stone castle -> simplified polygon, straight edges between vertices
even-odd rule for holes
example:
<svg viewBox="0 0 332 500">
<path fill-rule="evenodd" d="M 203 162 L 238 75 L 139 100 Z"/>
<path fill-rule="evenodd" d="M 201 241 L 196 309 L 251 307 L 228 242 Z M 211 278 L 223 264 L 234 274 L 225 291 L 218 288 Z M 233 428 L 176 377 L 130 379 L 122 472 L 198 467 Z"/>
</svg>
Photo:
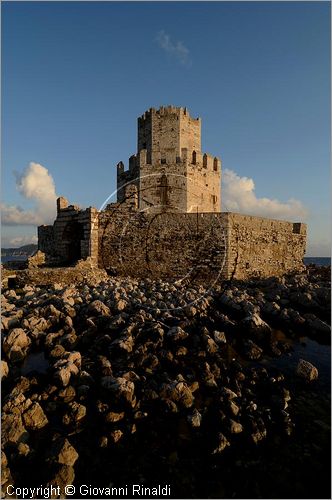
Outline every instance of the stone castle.
<svg viewBox="0 0 332 500">
<path fill-rule="evenodd" d="M 139 277 L 209 280 L 216 281 L 219 277 L 223 279 L 277 276 L 302 269 L 306 243 L 306 225 L 299 222 L 294 223 L 221 211 L 221 160 L 201 151 L 201 118 L 192 118 L 186 108 L 169 106 L 156 110 L 152 108 L 138 119 L 138 134 L 137 153 L 129 158 L 129 169 L 121 161 L 117 166 L 117 200 L 100 210 L 92 207 L 82 210 L 79 206 L 70 205 L 63 196 L 57 199 L 57 217 L 53 225 L 38 227 L 38 247 L 46 256 L 46 264 L 59 265 L 71 265 L 80 260 L 88 259 L 91 264 L 104 268 L 112 275 L 129 275 Z"/>
</svg>

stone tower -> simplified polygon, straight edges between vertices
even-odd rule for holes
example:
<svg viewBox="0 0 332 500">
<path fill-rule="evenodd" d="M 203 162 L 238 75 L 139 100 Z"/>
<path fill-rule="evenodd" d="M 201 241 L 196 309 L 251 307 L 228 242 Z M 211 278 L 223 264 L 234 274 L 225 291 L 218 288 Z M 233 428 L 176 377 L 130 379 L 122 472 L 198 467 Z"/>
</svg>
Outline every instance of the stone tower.
<svg viewBox="0 0 332 500">
<path fill-rule="evenodd" d="M 117 176 L 118 202 L 123 202 L 127 196 L 129 186 L 136 186 L 138 194 L 138 209 L 152 213 L 167 212 L 221 212 L 221 161 L 216 157 L 201 152 L 201 118 L 191 118 L 186 108 L 169 106 L 156 109 L 152 108 L 138 118 L 138 135 L 137 154 L 129 158 L 129 170 L 125 171 L 122 161 L 117 166 Z"/>
</svg>

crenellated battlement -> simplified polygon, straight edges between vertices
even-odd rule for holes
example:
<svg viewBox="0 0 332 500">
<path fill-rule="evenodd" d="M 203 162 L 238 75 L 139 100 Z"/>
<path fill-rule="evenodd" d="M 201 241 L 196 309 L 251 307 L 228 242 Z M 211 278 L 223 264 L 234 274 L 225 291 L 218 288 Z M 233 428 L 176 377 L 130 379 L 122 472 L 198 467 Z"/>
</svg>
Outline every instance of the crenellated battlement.
<svg viewBox="0 0 332 500">
<path fill-rule="evenodd" d="M 221 174 L 221 160 L 218 158 L 206 153 L 199 152 L 193 151 L 187 160 L 189 164 L 200 169 L 204 169 L 215 172 Z"/>
<path fill-rule="evenodd" d="M 174 149 L 176 152 L 176 156 L 180 156 L 181 150 L 184 146 L 190 150 L 201 151 L 201 122 L 200 118 L 192 118 L 187 108 L 172 106 L 163 106 L 158 109 L 152 108 L 144 113 L 138 120 L 138 135 L 137 152 L 145 148 L 150 152 L 154 152 L 159 151 L 163 152 Z"/>
<path fill-rule="evenodd" d="M 221 160 L 207 153 L 192 151 L 194 152 L 189 152 L 187 148 L 182 148 L 180 157 L 177 155 L 175 150 L 167 151 L 163 153 L 159 151 L 150 153 L 145 149 L 141 150 L 138 156 L 134 155 L 135 161 L 135 166 L 139 166 L 141 167 L 147 165 L 155 166 L 160 165 L 164 165 L 167 170 L 167 165 L 180 164 L 188 165 L 200 169 L 204 169 L 220 173 L 221 171 Z"/>
<path fill-rule="evenodd" d="M 138 119 L 138 121 L 143 121 L 151 118 L 152 115 L 166 116 L 167 115 L 174 115 L 187 117 L 189 119 L 193 119 L 200 122 L 200 118 L 192 118 L 187 108 L 185 107 L 180 107 L 169 105 L 167 106 L 162 106 L 158 109 L 154 108 L 153 107 L 143 113 Z"/>
<path fill-rule="evenodd" d="M 185 211 L 198 210 L 205 212 L 215 212 L 220 211 L 221 165 L 220 159 L 201 151 L 201 119 L 191 117 L 187 107 L 167 106 L 162 106 L 158 109 L 151 108 L 138 118 L 138 134 L 137 153 L 129 158 L 129 166 L 127 170 L 121 161 L 117 167 L 117 173 L 118 201 L 123 202 L 125 195 L 125 186 L 131 183 L 138 188 L 138 207 L 158 205 L 159 211 L 167 199 L 167 209 L 171 210 L 176 206 Z M 165 181 L 168 187 L 162 190 L 159 185 L 164 185 Z M 188 189 L 193 189 L 193 193 L 189 193 Z M 188 183 L 190 178 L 190 187 Z"/>
</svg>

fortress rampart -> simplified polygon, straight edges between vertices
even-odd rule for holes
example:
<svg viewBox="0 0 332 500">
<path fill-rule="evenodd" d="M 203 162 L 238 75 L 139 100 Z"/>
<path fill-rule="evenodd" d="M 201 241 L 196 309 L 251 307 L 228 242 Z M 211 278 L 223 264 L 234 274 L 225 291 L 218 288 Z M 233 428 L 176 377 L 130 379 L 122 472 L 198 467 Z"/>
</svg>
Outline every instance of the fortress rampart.
<svg viewBox="0 0 332 500">
<path fill-rule="evenodd" d="M 57 204 L 57 218 L 52 226 L 42 226 L 38 227 L 39 250 L 45 252 L 49 263 L 70 264 L 89 257 L 96 264 L 114 274 L 181 279 L 187 277 L 211 282 L 216 279 L 222 279 L 277 276 L 302 269 L 306 243 L 306 225 L 221 211 L 221 159 L 201 151 L 201 119 L 191 118 L 187 109 L 168 106 L 156 110 L 151 108 L 138 119 L 138 139 L 137 152 L 129 158 L 128 170 L 121 161 L 117 166 L 117 202 L 110 204 L 100 212 L 92 207 L 82 210 L 78 207 L 69 204 L 65 198 L 59 198 Z"/>
</svg>

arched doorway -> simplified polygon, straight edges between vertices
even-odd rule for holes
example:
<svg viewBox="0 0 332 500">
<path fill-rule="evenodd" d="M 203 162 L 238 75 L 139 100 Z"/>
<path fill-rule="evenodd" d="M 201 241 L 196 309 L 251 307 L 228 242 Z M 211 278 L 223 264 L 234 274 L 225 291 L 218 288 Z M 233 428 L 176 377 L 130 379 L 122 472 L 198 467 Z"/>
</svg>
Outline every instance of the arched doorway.
<svg viewBox="0 0 332 500">
<path fill-rule="evenodd" d="M 64 229 L 63 234 L 63 242 L 65 245 L 66 260 L 68 264 L 74 263 L 81 258 L 81 242 L 84 238 L 84 232 L 83 225 L 75 221 L 67 223 Z"/>
</svg>

